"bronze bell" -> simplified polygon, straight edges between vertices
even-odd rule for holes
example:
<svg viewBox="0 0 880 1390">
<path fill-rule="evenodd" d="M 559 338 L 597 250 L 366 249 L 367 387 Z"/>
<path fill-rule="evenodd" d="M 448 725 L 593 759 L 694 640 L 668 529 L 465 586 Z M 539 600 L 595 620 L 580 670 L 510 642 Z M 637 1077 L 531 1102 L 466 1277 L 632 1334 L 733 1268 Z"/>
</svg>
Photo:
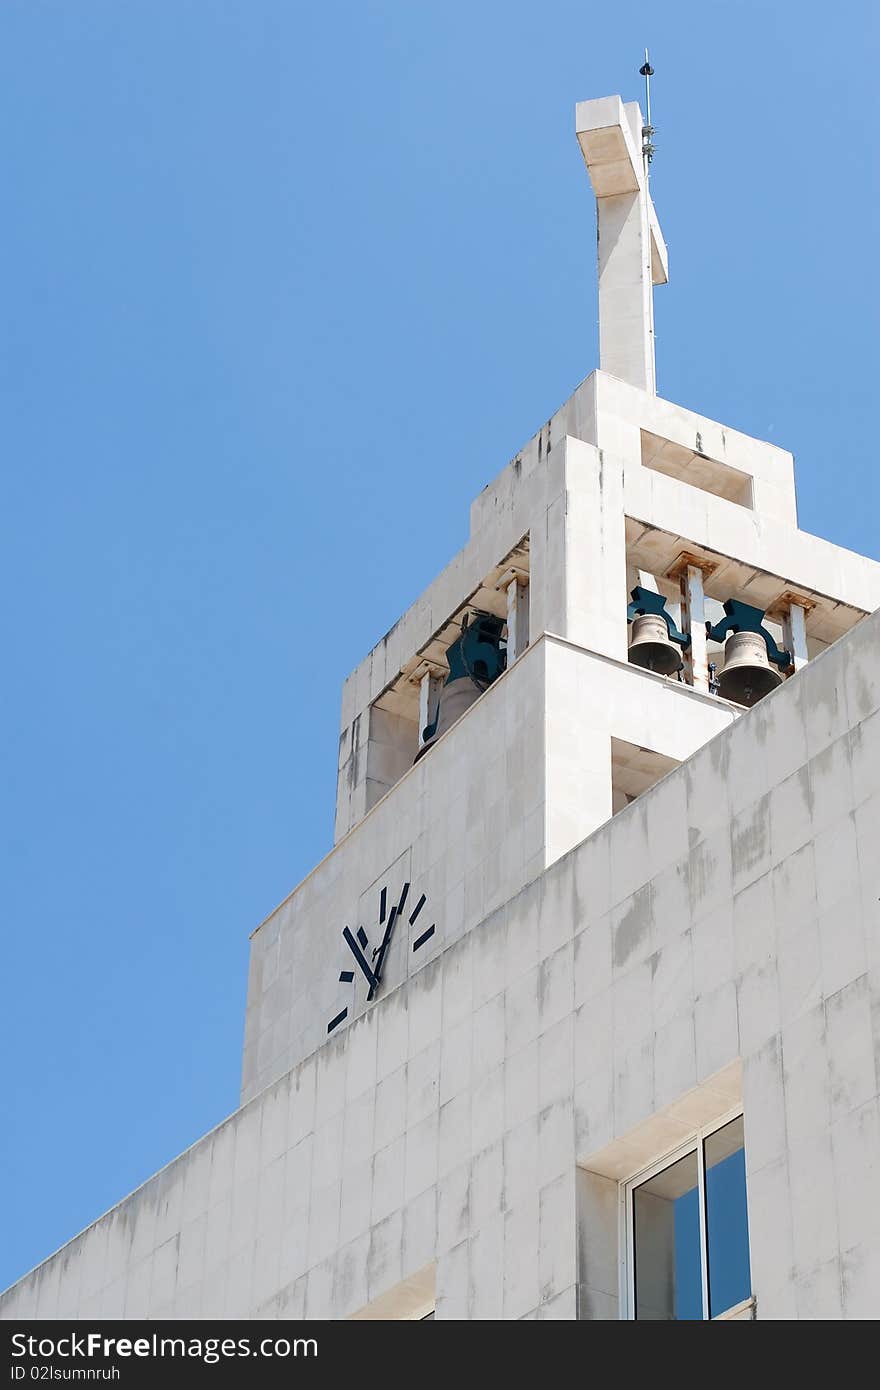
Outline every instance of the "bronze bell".
<svg viewBox="0 0 880 1390">
<path fill-rule="evenodd" d="M 757 631 L 738 631 L 728 636 L 725 647 L 725 663 L 719 679 L 719 694 L 724 698 L 738 704 L 750 707 L 781 684 L 783 677 L 777 668 L 769 663 L 764 637 Z"/>
<path fill-rule="evenodd" d="M 633 619 L 631 641 L 628 651 L 628 661 L 642 668 L 667 676 L 672 675 L 683 668 L 679 649 L 669 638 L 666 622 L 658 613 L 646 613 Z"/>
</svg>

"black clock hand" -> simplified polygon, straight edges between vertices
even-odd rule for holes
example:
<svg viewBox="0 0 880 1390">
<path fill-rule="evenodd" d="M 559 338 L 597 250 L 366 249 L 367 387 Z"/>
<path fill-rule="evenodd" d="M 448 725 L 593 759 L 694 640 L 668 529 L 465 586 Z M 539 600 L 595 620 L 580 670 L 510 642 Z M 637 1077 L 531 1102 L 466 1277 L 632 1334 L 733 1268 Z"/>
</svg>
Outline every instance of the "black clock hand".
<svg viewBox="0 0 880 1390">
<path fill-rule="evenodd" d="M 367 996 L 368 1001 L 372 999 L 376 989 L 380 983 L 384 961 L 398 915 L 397 906 L 391 908 L 391 910 L 382 941 L 375 955 L 374 982 L 371 986 Z"/>
<path fill-rule="evenodd" d="M 368 1000 L 372 998 L 379 981 L 378 973 L 374 972 L 362 951 L 358 942 L 347 925 L 342 934 L 365 977 L 369 986 Z"/>
<path fill-rule="evenodd" d="M 410 886 L 407 880 L 403 885 L 398 904 L 392 908 L 388 923 L 381 944 L 373 954 L 376 963 L 374 970 L 377 986 L 380 982 L 385 956 L 388 948 L 396 921 L 402 916 Z M 386 890 L 383 888 L 380 900 L 380 925 L 384 918 L 386 895 Z M 375 990 L 371 989 L 368 995 L 368 1000 L 372 998 Z"/>
</svg>

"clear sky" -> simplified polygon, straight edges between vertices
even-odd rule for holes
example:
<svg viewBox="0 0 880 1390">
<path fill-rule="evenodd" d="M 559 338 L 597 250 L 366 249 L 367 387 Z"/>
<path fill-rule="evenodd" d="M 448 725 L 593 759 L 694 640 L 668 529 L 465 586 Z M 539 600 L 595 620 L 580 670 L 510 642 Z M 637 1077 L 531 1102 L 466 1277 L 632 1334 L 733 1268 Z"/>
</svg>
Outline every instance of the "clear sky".
<svg viewBox="0 0 880 1390">
<path fill-rule="evenodd" d="M 874 400 L 877 359 L 876 11 L 870 0 L 610 3 L 476 0 L 4 0 L 0 7 L 0 456 L 2 463 L 3 744 L 0 1287 L 19 1276 L 236 1107 L 250 931 L 331 846 L 340 682 L 466 539 L 469 502 L 597 364 L 594 203 L 573 132 L 575 100 L 615 93 L 639 97 L 642 47 L 651 44 L 658 151 L 651 182 L 670 253 L 670 284 L 656 292 L 659 391 L 668 398 L 796 452 L 802 527 L 880 557 Z"/>
</svg>

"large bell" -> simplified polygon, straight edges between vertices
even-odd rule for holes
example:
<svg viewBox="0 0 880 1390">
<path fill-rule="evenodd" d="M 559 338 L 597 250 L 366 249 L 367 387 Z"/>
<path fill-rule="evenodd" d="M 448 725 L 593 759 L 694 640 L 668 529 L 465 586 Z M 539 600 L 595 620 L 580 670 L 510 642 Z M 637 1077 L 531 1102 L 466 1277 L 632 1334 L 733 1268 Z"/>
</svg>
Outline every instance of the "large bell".
<svg viewBox="0 0 880 1390">
<path fill-rule="evenodd" d="M 448 647 L 446 655 L 450 674 L 441 689 L 434 721 L 422 731 L 423 743 L 416 755 L 415 762 L 454 724 L 506 668 L 506 651 L 502 638 L 505 621 L 496 615 L 479 612 L 464 618 L 460 636 Z"/>
<path fill-rule="evenodd" d="M 648 613 L 634 618 L 632 625 L 631 642 L 628 651 L 629 662 L 645 669 L 667 676 L 671 675 L 683 668 L 679 648 L 670 641 L 665 620 L 658 614 Z"/>
<path fill-rule="evenodd" d="M 783 678 L 779 671 L 769 663 L 764 637 L 759 633 L 752 631 L 738 631 L 729 636 L 725 646 L 725 663 L 719 679 L 719 694 L 724 698 L 749 708 L 781 684 Z"/>
<path fill-rule="evenodd" d="M 481 690 L 470 677 L 464 677 L 449 681 L 441 688 L 435 721 L 431 731 L 416 756 L 415 762 L 443 735 L 480 696 Z"/>
</svg>

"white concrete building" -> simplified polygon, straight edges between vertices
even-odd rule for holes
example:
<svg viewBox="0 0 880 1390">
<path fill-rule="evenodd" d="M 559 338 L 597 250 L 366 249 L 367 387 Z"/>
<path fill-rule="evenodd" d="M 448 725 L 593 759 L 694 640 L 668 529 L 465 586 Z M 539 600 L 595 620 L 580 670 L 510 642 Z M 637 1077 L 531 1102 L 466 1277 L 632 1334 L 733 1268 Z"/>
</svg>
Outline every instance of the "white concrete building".
<svg viewBox="0 0 880 1390">
<path fill-rule="evenodd" d="M 880 1310 L 880 614 L 880 565 L 798 530 L 791 455 L 655 396 L 652 285 L 666 281 L 666 252 L 647 186 L 639 108 L 614 97 L 577 106 L 577 134 L 599 206 L 600 366 L 472 504 L 470 541 L 344 683 L 334 849 L 253 934 L 240 1110 L 0 1297 L 1 1317 L 410 1318 L 875 1318 Z"/>
</svg>

